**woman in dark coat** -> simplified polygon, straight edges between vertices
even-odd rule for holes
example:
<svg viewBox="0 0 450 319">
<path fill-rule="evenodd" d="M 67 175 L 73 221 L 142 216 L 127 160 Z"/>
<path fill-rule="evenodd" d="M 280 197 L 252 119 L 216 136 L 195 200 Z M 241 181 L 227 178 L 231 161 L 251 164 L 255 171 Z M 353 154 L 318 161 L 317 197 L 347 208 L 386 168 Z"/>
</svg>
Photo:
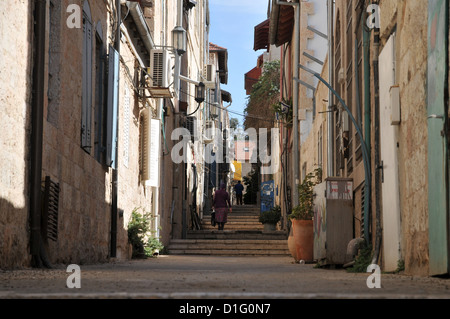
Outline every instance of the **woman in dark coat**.
<svg viewBox="0 0 450 319">
<path fill-rule="evenodd" d="M 213 207 L 215 210 L 215 219 L 219 230 L 224 230 L 224 225 L 227 221 L 227 217 L 228 213 L 232 211 L 229 195 L 226 191 L 226 187 L 224 183 L 222 183 L 219 190 L 214 193 L 213 202 Z"/>
</svg>

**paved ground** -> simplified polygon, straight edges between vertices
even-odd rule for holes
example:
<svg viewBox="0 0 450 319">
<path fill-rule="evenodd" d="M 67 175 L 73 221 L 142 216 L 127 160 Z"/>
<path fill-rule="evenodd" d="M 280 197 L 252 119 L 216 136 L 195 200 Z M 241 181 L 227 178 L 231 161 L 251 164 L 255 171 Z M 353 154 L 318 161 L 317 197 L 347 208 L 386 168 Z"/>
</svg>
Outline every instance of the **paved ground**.
<svg viewBox="0 0 450 319">
<path fill-rule="evenodd" d="M 66 282 L 71 273 L 66 272 L 66 265 L 61 265 L 51 270 L 38 270 L 32 269 L 12 271 L 0 271 L 0 299 L 27 298 L 52 299 L 56 298 L 147 299 L 235 299 L 302 299 L 323 298 L 342 299 L 421 298 L 450 298 L 450 279 L 412 277 L 403 275 L 381 274 L 381 289 L 369 289 L 366 283 L 369 273 L 353 274 L 341 269 L 317 269 L 311 264 L 295 264 L 291 257 L 224 257 L 178 256 L 171 255 L 148 259 L 95 265 L 81 265 L 80 288 L 67 289 Z"/>
</svg>

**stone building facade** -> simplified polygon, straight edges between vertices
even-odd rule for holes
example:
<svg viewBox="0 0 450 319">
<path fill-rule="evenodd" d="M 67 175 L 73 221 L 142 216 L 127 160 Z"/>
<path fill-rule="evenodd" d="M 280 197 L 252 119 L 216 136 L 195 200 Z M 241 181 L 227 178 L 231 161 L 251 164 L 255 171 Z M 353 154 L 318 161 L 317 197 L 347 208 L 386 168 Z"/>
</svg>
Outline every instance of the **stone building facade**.
<svg viewBox="0 0 450 319">
<path fill-rule="evenodd" d="M 304 137 L 300 149 L 300 170 L 302 178 L 312 170 L 314 164 L 321 163 L 325 177 L 351 178 L 353 182 L 354 238 L 367 238 L 373 250 L 373 261 L 379 264 L 385 272 L 404 268 L 406 273 L 416 275 L 439 275 L 449 273 L 448 233 L 449 207 L 448 112 L 449 80 L 449 2 L 444 0 L 432 1 L 365 1 L 351 0 L 334 2 L 331 53 L 319 73 L 334 89 L 347 106 L 360 130 L 360 134 L 339 99 L 334 96 L 331 102 L 327 96 L 328 88 L 319 83 L 315 92 L 316 114 L 309 126 L 302 122 L 304 131 L 300 130 Z M 295 34 L 290 33 L 294 27 L 288 8 L 283 9 L 272 1 L 272 17 L 279 17 L 269 23 L 278 23 L 276 28 L 271 29 L 272 40 L 293 39 Z M 290 58 L 284 68 L 287 76 L 284 94 L 289 97 L 293 81 L 292 63 L 294 59 L 292 45 L 283 52 Z M 312 3 L 302 3 L 301 21 L 309 21 L 303 14 L 311 13 Z M 291 182 L 293 171 L 289 169 L 283 180 Z M 323 112 L 332 113 L 332 126 L 327 125 L 329 118 Z M 369 151 L 366 157 L 363 152 L 364 143 Z M 301 33 L 300 38 L 304 39 L 311 35 Z M 305 55 L 298 59 L 304 65 Z M 331 160 L 332 172 L 327 172 L 329 165 Z M 311 101 L 301 101 L 305 107 Z M 291 136 L 288 146 L 293 147 Z M 334 129 L 329 135 L 328 126 Z M 327 158 L 330 150 L 333 157 Z"/>
<path fill-rule="evenodd" d="M 10 5 L 14 15 L 3 14 L 1 21 L 3 57 L 0 67 L 2 78 L 7 79 L 0 92 L 2 116 L 0 120 L 3 128 L 0 137 L 2 149 L 0 208 L 0 268 L 38 267 L 69 263 L 84 264 L 131 258 L 131 246 L 128 241 L 127 228 L 133 211 L 151 212 L 154 235 L 166 246 L 171 238 L 181 238 L 188 226 L 180 199 L 185 190 L 185 172 L 182 165 L 174 165 L 169 153 L 175 142 L 171 140 L 171 131 L 183 125 L 179 101 L 185 101 L 195 106 L 192 87 L 185 100 L 171 87 L 166 88 L 171 94 L 169 98 L 153 95 L 148 84 L 152 50 L 164 48 L 170 51 L 172 63 L 176 55 L 172 49 L 172 31 L 181 17 L 184 29 L 189 30 L 187 55 L 182 62 L 182 75 L 201 74 L 207 58 L 207 2 L 176 1 L 169 4 L 165 1 L 140 1 L 43 0 Z"/>
</svg>

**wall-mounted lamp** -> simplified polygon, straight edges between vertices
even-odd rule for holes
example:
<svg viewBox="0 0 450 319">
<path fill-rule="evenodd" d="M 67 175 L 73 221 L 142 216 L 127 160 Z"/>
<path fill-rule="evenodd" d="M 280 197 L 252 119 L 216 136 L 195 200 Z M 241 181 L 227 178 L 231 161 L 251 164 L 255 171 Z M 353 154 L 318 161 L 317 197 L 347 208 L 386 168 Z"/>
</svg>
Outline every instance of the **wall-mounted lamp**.
<svg viewBox="0 0 450 319">
<path fill-rule="evenodd" d="M 200 82 L 199 85 L 196 85 L 195 90 L 195 99 L 197 103 L 202 103 L 205 99 L 205 84 L 202 82 Z"/>
<path fill-rule="evenodd" d="M 186 32 L 183 27 L 179 26 L 176 26 L 172 31 L 173 47 L 177 54 L 181 56 L 182 55 L 186 52 L 187 48 Z"/>
</svg>

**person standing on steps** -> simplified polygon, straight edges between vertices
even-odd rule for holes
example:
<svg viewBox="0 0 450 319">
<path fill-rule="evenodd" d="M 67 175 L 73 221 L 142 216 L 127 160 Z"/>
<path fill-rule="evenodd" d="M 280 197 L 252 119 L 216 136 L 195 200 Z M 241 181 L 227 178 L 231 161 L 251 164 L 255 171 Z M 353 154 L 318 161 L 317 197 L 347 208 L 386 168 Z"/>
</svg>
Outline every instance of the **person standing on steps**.
<svg viewBox="0 0 450 319">
<path fill-rule="evenodd" d="M 242 185 L 240 180 L 239 179 L 238 184 L 235 185 L 234 189 L 236 194 L 237 204 L 238 205 L 242 205 L 243 203 L 243 194 L 244 186 Z"/>
<path fill-rule="evenodd" d="M 214 193 L 213 202 L 213 207 L 215 211 L 215 219 L 219 230 L 223 230 L 225 224 L 227 220 L 228 213 L 231 213 L 232 211 L 229 194 L 226 190 L 226 186 L 225 183 L 221 183 L 220 187 L 221 188 Z"/>
</svg>

